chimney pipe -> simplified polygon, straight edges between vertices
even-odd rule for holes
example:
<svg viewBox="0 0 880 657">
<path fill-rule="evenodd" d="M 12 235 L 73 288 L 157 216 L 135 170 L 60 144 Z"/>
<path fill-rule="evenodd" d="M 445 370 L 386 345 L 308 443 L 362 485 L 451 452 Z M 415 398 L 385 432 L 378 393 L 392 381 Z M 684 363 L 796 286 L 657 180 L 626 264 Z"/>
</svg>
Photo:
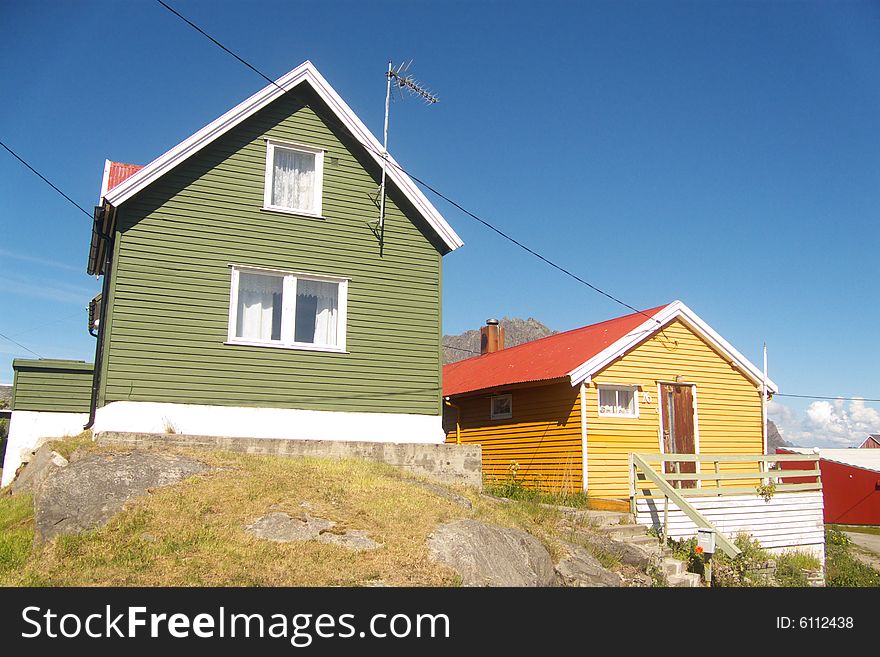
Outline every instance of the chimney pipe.
<svg viewBox="0 0 880 657">
<path fill-rule="evenodd" d="M 504 349 L 504 330 L 497 319 L 488 319 L 485 326 L 481 328 L 481 355 L 498 351 Z"/>
</svg>

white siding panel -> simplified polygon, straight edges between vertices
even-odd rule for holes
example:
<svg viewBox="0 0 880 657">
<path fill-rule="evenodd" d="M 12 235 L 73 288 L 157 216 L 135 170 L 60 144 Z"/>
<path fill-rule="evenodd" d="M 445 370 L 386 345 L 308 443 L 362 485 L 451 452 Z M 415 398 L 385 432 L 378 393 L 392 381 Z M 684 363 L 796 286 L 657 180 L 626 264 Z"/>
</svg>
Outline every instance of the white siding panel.
<svg viewBox="0 0 880 657">
<path fill-rule="evenodd" d="M 810 552 L 824 560 L 824 529 L 822 492 L 778 493 L 768 501 L 753 495 L 712 498 L 690 498 L 689 502 L 710 522 L 731 539 L 741 532 L 747 532 L 764 547 L 772 551 L 799 550 Z M 698 527 L 670 500 L 668 518 L 670 537 L 678 540 L 695 536 Z M 636 518 L 638 523 L 647 526 L 663 526 L 664 500 L 636 500 Z"/>
</svg>

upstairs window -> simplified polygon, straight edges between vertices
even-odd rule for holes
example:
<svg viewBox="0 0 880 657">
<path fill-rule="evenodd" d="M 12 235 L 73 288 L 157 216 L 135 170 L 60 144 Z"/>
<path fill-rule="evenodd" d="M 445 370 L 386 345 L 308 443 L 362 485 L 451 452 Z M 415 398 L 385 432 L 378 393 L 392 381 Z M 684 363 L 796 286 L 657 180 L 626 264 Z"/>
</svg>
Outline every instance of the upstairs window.
<svg viewBox="0 0 880 657">
<path fill-rule="evenodd" d="M 490 418 L 494 420 L 497 419 L 508 419 L 512 418 L 512 394 L 505 394 L 507 395 L 492 396 L 490 403 Z"/>
<path fill-rule="evenodd" d="M 606 416 L 627 417 L 634 418 L 638 417 L 638 401 L 637 396 L 638 390 L 637 386 L 603 385 L 598 385 L 599 409 L 599 416 Z"/>
<path fill-rule="evenodd" d="M 267 145 L 267 158 L 265 180 L 264 209 L 316 216 L 321 216 L 322 206 L 323 150 L 310 147 L 268 140 Z"/>
<path fill-rule="evenodd" d="M 258 345 L 329 351 L 344 351 L 348 279 L 237 267 L 233 267 L 232 274 L 228 343 Z"/>
</svg>

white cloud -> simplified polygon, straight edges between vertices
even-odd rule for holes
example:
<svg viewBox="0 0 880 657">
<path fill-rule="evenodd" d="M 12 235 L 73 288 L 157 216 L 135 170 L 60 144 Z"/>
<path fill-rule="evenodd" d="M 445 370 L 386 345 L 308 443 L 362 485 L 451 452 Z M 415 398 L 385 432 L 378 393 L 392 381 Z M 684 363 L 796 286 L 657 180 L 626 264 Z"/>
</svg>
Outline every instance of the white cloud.
<svg viewBox="0 0 880 657">
<path fill-rule="evenodd" d="M 880 433 L 880 413 L 875 406 L 871 406 L 862 400 L 836 400 L 814 400 L 803 412 L 799 412 L 776 401 L 771 401 L 768 406 L 768 416 L 776 423 L 782 437 L 794 446 L 845 447 L 858 446 L 869 433 Z"/>
</svg>

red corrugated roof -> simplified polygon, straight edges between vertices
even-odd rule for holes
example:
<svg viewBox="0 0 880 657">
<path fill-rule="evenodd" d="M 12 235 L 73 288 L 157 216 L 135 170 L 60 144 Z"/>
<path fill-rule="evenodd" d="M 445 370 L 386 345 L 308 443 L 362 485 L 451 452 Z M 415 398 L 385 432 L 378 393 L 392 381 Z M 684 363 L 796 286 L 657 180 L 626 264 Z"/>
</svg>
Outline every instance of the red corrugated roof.
<svg viewBox="0 0 880 657">
<path fill-rule="evenodd" d="M 623 337 L 646 321 L 648 316 L 653 316 L 667 306 L 663 305 L 652 309 L 572 330 L 492 353 L 479 356 L 443 366 L 443 396 L 449 396 L 479 390 L 514 384 L 550 380 L 561 378 Z"/>
<path fill-rule="evenodd" d="M 110 166 L 108 175 L 107 190 L 108 191 L 145 167 L 141 165 L 130 164 L 114 162 L 110 162 Z"/>
</svg>

